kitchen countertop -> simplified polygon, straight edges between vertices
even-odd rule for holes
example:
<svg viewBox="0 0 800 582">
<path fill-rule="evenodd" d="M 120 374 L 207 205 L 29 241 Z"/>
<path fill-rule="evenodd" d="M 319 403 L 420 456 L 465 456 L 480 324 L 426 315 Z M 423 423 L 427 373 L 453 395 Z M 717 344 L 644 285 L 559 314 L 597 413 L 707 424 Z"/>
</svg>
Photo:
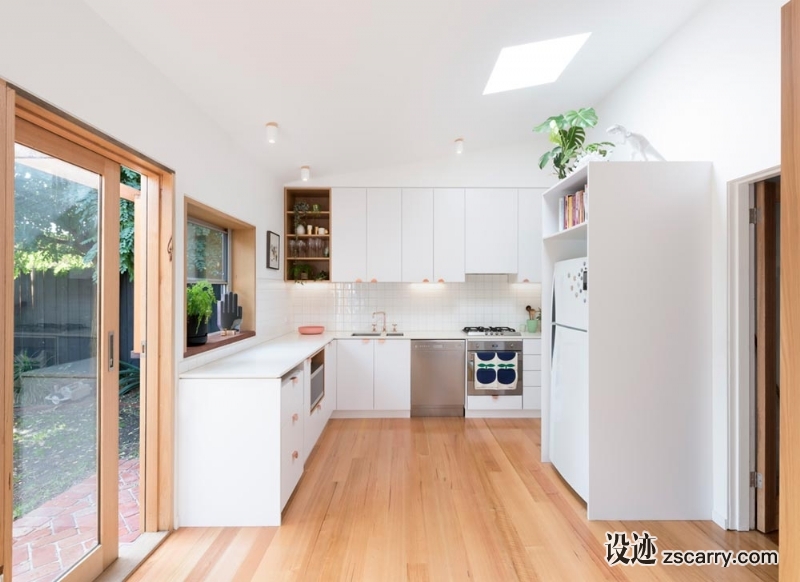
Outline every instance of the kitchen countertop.
<svg viewBox="0 0 800 582">
<path fill-rule="evenodd" d="M 440 339 L 444 340 L 489 339 L 539 339 L 542 335 L 525 332 L 520 336 L 504 338 L 497 336 L 466 336 L 460 331 L 404 331 L 404 336 L 387 336 L 353 337 L 351 332 L 328 332 L 317 335 L 301 335 L 295 331 L 180 374 L 181 379 L 225 378 L 234 379 L 255 378 L 274 379 L 281 378 L 334 339 L 366 339 L 411 340 Z"/>
</svg>

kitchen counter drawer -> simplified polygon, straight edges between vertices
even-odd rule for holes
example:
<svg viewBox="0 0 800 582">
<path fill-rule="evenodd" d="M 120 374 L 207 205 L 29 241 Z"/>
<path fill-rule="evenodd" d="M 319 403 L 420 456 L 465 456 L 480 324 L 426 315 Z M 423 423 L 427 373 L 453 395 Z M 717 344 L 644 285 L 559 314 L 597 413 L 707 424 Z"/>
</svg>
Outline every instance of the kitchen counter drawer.
<svg viewBox="0 0 800 582">
<path fill-rule="evenodd" d="M 541 355 L 531 355 L 525 354 L 523 358 L 523 371 L 541 371 L 542 365 L 542 359 Z"/>
<path fill-rule="evenodd" d="M 467 397 L 467 408 L 470 410 L 518 410 L 522 409 L 522 395 L 514 395 L 510 396 L 506 395 L 495 396 L 487 395 L 481 395 L 473 396 L 471 395 Z"/>
<path fill-rule="evenodd" d="M 523 353 L 525 356 L 532 355 L 540 355 L 542 352 L 542 339 L 523 339 Z"/>
<path fill-rule="evenodd" d="M 535 370 L 529 370 L 523 372 L 523 386 L 526 387 L 533 386 L 540 387 L 542 382 L 541 376 L 541 371 Z"/>
</svg>

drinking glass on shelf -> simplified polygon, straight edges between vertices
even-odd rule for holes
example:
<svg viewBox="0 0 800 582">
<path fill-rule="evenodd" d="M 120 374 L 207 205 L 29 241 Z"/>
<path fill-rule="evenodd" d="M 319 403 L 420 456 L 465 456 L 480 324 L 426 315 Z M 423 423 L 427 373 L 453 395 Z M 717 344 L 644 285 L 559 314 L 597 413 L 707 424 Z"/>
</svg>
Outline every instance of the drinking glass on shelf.
<svg viewBox="0 0 800 582">
<path fill-rule="evenodd" d="M 307 257 L 307 246 L 304 240 L 299 240 L 297 243 L 298 255 L 296 256 L 301 257 Z"/>
<path fill-rule="evenodd" d="M 291 257 L 297 257 L 297 241 L 294 239 L 290 239 L 289 242 L 289 252 Z"/>
</svg>

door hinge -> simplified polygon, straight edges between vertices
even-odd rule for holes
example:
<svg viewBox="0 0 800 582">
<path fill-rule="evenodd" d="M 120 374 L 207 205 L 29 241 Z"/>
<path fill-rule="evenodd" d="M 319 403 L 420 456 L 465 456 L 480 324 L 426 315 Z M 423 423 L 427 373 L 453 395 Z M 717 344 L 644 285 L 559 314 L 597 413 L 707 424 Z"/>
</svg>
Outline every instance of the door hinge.
<svg viewBox="0 0 800 582">
<path fill-rule="evenodd" d="M 763 489 L 763 474 L 755 472 L 750 472 L 750 488 Z"/>
<path fill-rule="evenodd" d="M 749 208 L 749 223 L 752 224 L 757 224 L 758 221 L 760 217 L 760 213 L 758 212 L 758 208 Z"/>
</svg>

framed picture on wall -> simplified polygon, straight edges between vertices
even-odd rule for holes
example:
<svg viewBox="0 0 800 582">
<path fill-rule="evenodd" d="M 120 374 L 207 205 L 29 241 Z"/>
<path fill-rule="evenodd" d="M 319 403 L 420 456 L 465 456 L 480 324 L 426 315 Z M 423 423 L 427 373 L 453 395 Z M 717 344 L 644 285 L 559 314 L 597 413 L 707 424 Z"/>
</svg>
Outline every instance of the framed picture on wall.
<svg viewBox="0 0 800 582">
<path fill-rule="evenodd" d="M 267 231 L 267 267 L 270 269 L 279 270 L 280 266 L 280 235 L 271 231 Z"/>
</svg>

